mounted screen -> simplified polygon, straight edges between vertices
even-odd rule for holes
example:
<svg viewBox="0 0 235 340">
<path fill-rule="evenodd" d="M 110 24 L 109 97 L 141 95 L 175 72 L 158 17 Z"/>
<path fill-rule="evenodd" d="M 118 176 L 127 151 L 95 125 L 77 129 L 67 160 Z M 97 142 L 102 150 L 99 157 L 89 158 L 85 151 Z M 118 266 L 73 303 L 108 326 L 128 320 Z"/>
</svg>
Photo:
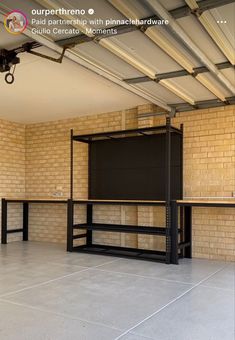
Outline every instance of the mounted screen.
<svg viewBox="0 0 235 340">
<path fill-rule="evenodd" d="M 155 134 L 148 136 L 130 137 L 126 138 L 95 141 L 90 144 L 89 192 L 89 199 L 113 199 L 120 200 L 124 199 L 143 200 L 165 200 L 166 196 L 166 182 L 167 178 L 166 165 L 166 134 Z M 172 199 L 180 199 L 182 192 L 182 166 L 181 162 L 182 158 L 182 136 L 172 132 L 171 145 L 171 195 Z"/>
</svg>

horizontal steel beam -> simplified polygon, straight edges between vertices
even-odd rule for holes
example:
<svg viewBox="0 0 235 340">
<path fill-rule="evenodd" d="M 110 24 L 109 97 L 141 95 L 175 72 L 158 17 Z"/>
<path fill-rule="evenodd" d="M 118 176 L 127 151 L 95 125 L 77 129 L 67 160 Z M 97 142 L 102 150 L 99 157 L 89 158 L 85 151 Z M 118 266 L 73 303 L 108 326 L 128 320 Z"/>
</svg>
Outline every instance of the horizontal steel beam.
<svg viewBox="0 0 235 340">
<path fill-rule="evenodd" d="M 102 28 L 106 30 L 106 33 L 101 33 L 95 34 L 91 37 L 83 33 L 73 37 L 64 39 L 58 40 L 55 42 L 60 46 L 73 46 L 92 41 L 98 41 L 102 39 L 127 33 L 132 32 L 137 30 L 141 30 L 142 32 L 146 31 L 147 28 L 155 25 L 152 23 L 147 23 L 138 26 L 136 25 L 128 25 L 124 24 L 111 27 L 104 28 Z M 148 17 L 140 19 L 140 20 L 147 21 L 153 21 L 160 20 L 159 16 L 154 15 L 149 17 Z"/>
<path fill-rule="evenodd" d="M 223 6 L 227 4 L 234 3 L 234 0 L 202 0 L 197 3 L 201 11 L 209 10 L 215 8 Z"/>
<path fill-rule="evenodd" d="M 166 72 L 168 73 L 157 74 L 156 77 L 155 81 L 158 82 L 161 80 L 166 79 L 178 77 L 185 76 L 191 74 L 188 71 L 184 70 L 178 70 L 180 71 Z"/>
<path fill-rule="evenodd" d="M 63 47 L 66 46 L 73 46 L 81 44 L 87 42 L 93 41 L 95 39 L 92 37 L 88 36 L 84 34 L 79 34 L 78 36 L 74 36 L 72 37 L 59 40 L 55 41 L 58 45 Z"/>
<path fill-rule="evenodd" d="M 125 82 L 129 84 L 135 84 L 144 82 L 153 81 L 153 79 L 151 79 L 151 78 L 147 76 L 142 76 L 144 77 L 140 77 L 132 78 L 124 79 Z"/>
<path fill-rule="evenodd" d="M 190 74 L 185 70 L 181 70 L 179 71 L 175 71 L 156 75 L 156 79 L 155 79 L 157 82 L 163 79 L 167 79 L 172 78 L 184 76 Z M 31 42 L 33 43 L 29 43 L 23 44 L 21 47 L 11 50 L 17 53 L 21 53 L 26 52 L 39 47 L 43 46 L 37 42 Z M 129 84 L 133 84 L 145 82 L 153 80 L 147 76 L 142 76 L 144 77 L 140 77 L 125 79 L 124 81 Z M 75 39 L 79 38 L 79 41 L 82 42 L 89 41 L 93 39 L 85 35 L 82 35 L 82 37 L 73 37 L 68 39 L 64 39 L 65 42 L 67 40 L 68 45 L 73 44 L 73 39 Z M 235 68 L 235 66 L 230 64 L 230 62 L 223 62 L 216 64 L 216 65 L 218 69 Z M 195 76 L 200 73 L 209 72 L 209 70 L 204 66 L 200 67 L 194 68 L 194 73 L 191 75 Z M 65 46 L 65 43 L 61 45 Z M 7 51 L 10 52 L 12 51 Z"/>
<path fill-rule="evenodd" d="M 219 103 L 222 101 L 220 101 L 216 99 L 217 100 L 209 100 L 199 101 L 195 102 L 195 105 L 200 107 L 201 108 L 205 106 L 205 108 L 207 108 L 209 104 L 211 108 L 211 105 L 213 105 L 217 106 L 218 101 Z M 226 100 L 225 105 L 231 105 L 235 104 L 235 96 L 231 96 L 233 97 L 227 97 Z"/>
<path fill-rule="evenodd" d="M 199 7 L 199 10 L 201 13 L 207 10 L 208 10 L 229 4 L 234 2 L 234 0 L 202 0 L 196 3 Z M 186 5 L 183 6 L 169 11 L 169 12 L 175 20 L 189 15 L 194 12 L 191 8 Z"/>
<path fill-rule="evenodd" d="M 150 24 L 138 25 L 140 26 L 132 25 L 119 25 L 111 27 L 105 28 L 111 32 L 96 34 L 92 37 L 86 35 L 82 33 L 77 36 L 56 41 L 57 44 L 61 46 L 73 46 L 92 41 L 99 41 L 100 39 L 119 35 L 138 30 L 145 31 L 149 27 L 154 26 L 154 24 L 148 23 Z M 234 2 L 234 0 L 201 0 L 198 4 L 200 12 Z M 168 11 L 175 19 L 190 15 L 194 12 L 189 6 L 185 5 L 184 6 Z M 155 20 L 161 20 L 157 15 L 153 15 L 153 16 L 140 19 L 141 20 L 146 21 L 150 19 Z"/>
<path fill-rule="evenodd" d="M 191 74 L 185 70 L 182 70 L 157 74 L 154 80 L 147 76 L 132 78 L 124 79 L 125 82 L 129 84 L 134 84 L 151 81 L 155 81 L 158 82 L 163 79 L 167 79 L 185 76 L 190 75 L 195 76 L 198 74 L 202 73 L 209 72 L 208 68 L 204 66 L 200 66 L 202 67 L 197 67 L 192 70 L 195 71 Z M 235 68 L 235 66 L 231 64 L 229 63 L 231 62 L 222 62 L 214 65 L 219 69 Z"/>
<path fill-rule="evenodd" d="M 193 12 L 192 11 L 187 5 L 184 5 L 184 6 L 174 9 L 168 12 L 173 16 L 174 20 L 175 19 L 181 18 L 189 15 Z"/>
<path fill-rule="evenodd" d="M 191 111 L 197 109 L 203 109 L 217 107 L 225 106 L 230 105 L 234 105 L 235 103 L 235 96 L 231 96 L 233 97 L 228 97 L 226 98 L 226 102 L 223 102 L 217 99 L 208 100 L 200 101 L 195 102 L 195 105 L 193 106 L 187 103 L 171 104 L 170 106 L 174 107 L 176 110 L 176 112 L 180 112 Z"/>
<path fill-rule="evenodd" d="M 228 61 L 224 62 L 216 64 L 215 64 L 219 70 L 220 69 L 233 68 L 235 69 L 235 65 L 233 65 Z"/>
<path fill-rule="evenodd" d="M 235 65 L 233 65 L 229 62 L 227 61 L 225 62 L 224 62 L 216 64 L 215 65 L 218 69 L 235 68 Z M 194 69 L 193 76 L 195 76 L 200 73 L 202 73 L 209 72 L 208 68 L 204 66 L 200 66 L 202 67 L 197 67 L 193 69 L 193 71 Z"/>
</svg>

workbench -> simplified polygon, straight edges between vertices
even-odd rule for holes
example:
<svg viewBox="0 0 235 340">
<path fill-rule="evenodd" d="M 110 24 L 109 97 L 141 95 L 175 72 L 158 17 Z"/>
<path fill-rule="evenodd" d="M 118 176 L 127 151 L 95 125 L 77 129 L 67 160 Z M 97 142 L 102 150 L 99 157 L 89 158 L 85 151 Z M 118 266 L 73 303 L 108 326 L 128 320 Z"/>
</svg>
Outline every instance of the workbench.
<svg viewBox="0 0 235 340">
<path fill-rule="evenodd" d="M 128 225 L 104 223 L 95 223 L 93 220 L 93 206 L 98 205 L 150 206 L 159 206 L 166 207 L 166 201 L 144 200 L 108 200 L 90 199 L 84 200 L 60 198 L 2 198 L 2 223 L 1 244 L 7 244 L 7 235 L 14 233 L 22 233 L 22 237 L 23 241 L 28 241 L 29 204 L 67 204 L 67 250 L 71 252 L 81 252 L 128 257 L 143 259 L 165 261 L 165 252 L 134 248 L 115 247 L 96 244 L 92 243 L 92 235 L 93 231 L 131 233 L 159 236 L 166 236 L 168 231 L 170 242 L 170 263 L 177 264 L 180 257 L 192 258 L 192 221 L 193 207 L 199 207 L 204 208 L 208 207 L 225 208 L 235 208 L 235 199 L 228 200 L 185 200 L 175 200 L 170 202 L 170 216 L 171 226 L 169 231 L 165 226 L 150 226 Z M 23 206 L 22 226 L 14 229 L 8 229 L 7 219 L 8 207 L 10 203 L 21 203 Z M 74 224 L 74 205 L 86 205 L 86 223 Z M 74 246 L 73 241 L 77 239 L 85 239 L 85 244 L 78 246 Z M 74 234 L 74 230 L 82 230 L 86 233 L 78 234 Z"/>
<path fill-rule="evenodd" d="M 22 237 L 23 241 L 28 241 L 28 231 L 29 209 L 29 204 L 63 204 L 67 204 L 67 199 L 51 198 L 2 198 L 1 203 L 1 243 L 3 244 L 7 244 L 7 235 L 10 234 L 18 233 L 22 233 Z M 12 229 L 8 229 L 7 217 L 8 209 L 8 205 L 12 203 L 20 203 L 24 206 L 23 207 L 22 226 L 18 228 Z"/>
<path fill-rule="evenodd" d="M 172 236 L 172 254 L 176 257 L 172 260 L 176 263 L 178 263 L 179 251 L 181 252 L 182 257 L 186 257 L 191 258 L 192 256 L 192 232 L 193 224 L 192 220 L 193 214 L 193 207 L 208 208 L 235 208 L 235 199 L 232 198 L 230 199 L 219 200 L 215 199 L 194 199 L 186 200 L 188 199 L 171 201 L 171 227 L 173 235 Z M 181 208 L 181 214 L 183 217 L 183 221 L 180 222 L 184 226 L 182 231 L 184 234 L 184 239 L 186 243 L 191 246 L 186 247 L 182 250 L 180 250 L 179 243 L 174 233 L 178 229 L 179 221 L 179 208 Z"/>
</svg>

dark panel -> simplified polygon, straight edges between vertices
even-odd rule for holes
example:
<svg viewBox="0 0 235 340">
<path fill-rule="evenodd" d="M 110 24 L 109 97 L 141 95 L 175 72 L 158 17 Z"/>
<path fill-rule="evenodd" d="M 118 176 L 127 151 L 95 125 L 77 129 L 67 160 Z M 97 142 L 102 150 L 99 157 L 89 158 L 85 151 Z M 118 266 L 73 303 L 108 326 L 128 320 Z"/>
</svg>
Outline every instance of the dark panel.
<svg viewBox="0 0 235 340">
<path fill-rule="evenodd" d="M 90 146 L 90 186 L 89 193 L 90 199 L 146 199 L 165 200 L 165 183 L 166 179 L 165 162 L 165 134 L 158 134 L 160 135 L 145 136 L 125 138 L 117 140 L 106 140 L 93 142 Z M 175 199 L 180 198 L 180 140 L 181 136 L 172 132 L 172 194 Z"/>
</svg>

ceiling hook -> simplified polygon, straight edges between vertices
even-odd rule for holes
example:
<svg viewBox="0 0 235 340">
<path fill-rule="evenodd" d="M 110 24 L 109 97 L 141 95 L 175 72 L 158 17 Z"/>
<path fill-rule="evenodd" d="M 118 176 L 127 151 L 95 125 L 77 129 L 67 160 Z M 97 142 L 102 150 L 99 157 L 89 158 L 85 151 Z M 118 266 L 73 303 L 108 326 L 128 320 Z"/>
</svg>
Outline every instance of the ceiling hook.
<svg viewBox="0 0 235 340">
<path fill-rule="evenodd" d="M 16 65 L 15 66 L 14 64 L 12 73 L 10 72 L 8 72 L 5 76 L 5 80 L 7 84 L 13 84 L 15 79 L 14 77 L 14 73 L 15 71 Z"/>
</svg>

